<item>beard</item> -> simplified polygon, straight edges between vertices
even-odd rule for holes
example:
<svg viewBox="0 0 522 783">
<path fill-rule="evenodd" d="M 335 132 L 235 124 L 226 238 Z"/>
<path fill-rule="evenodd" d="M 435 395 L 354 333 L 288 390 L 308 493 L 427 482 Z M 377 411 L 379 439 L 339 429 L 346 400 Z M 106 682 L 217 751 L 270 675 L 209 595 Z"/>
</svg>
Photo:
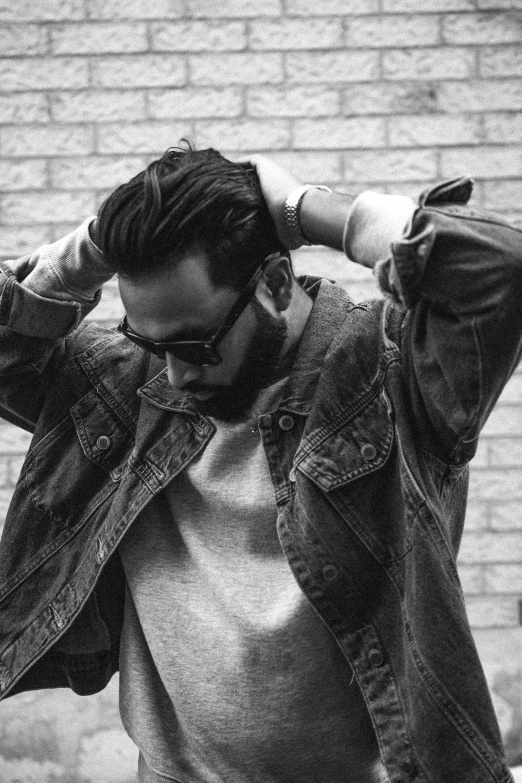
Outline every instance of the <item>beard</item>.
<svg viewBox="0 0 522 783">
<path fill-rule="evenodd" d="M 223 421 L 235 421 L 241 419 L 252 406 L 262 389 L 273 383 L 280 361 L 282 349 L 288 334 L 288 326 L 283 317 L 277 318 L 271 315 L 254 297 L 251 302 L 256 320 L 256 326 L 243 363 L 240 367 L 232 385 L 222 389 L 207 400 L 197 400 L 197 408 L 201 413 Z M 190 392 L 190 383 L 186 388 Z"/>
</svg>

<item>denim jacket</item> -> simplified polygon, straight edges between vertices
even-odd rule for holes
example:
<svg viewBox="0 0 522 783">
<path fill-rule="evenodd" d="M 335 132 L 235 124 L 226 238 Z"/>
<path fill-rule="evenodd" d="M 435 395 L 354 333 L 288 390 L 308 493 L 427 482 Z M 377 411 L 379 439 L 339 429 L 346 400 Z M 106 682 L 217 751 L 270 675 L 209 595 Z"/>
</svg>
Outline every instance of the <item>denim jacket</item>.
<svg viewBox="0 0 522 783">
<path fill-rule="evenodd" d="M 470 630 L 456 565 L 467 497 L 467 464 L 475 451 L 479 432 L 522 352 L 522 233 L 493 216 L 469 210 L 470 181 L 462 180 L 436 187 L 422 196 L 408 229 L 376 271 L 390 297 L 355 305 L 343 290 L 327 281 L 309 278 L 301 280 L 314 303 L 284 395 L 276 410 L 260 416 L 259 424 L 277 502 L 279 538 L 295 578 L 336 639 L 365 698 L 390 781 L 429 783 L 507 783 L 511 780 L 488 690 Z M 117 669 L 125 583 L 117 546 L 145 505 L 206 446 L 213 434 L 213 423 L 198 413 L 191 396 L 169 387 L 163 364 L 111 330 L 81 323 L 87 304 L 52 301 L 20 286 L 27 261 L 0 264 L 0 404 L 3 417 L 35 433 L 6 520 L 0 555 L 0 691 L 4 696 L 33 688 L 70 686 L 77 694 L 90 694 L 104 687 Z"/>
</svg>

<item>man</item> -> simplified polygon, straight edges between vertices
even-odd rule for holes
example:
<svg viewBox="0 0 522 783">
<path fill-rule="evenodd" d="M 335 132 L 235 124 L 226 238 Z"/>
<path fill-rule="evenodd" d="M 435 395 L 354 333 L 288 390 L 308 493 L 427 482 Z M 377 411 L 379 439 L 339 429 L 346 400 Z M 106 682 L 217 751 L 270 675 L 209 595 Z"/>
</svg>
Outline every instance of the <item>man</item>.
<svg viewBox="0 0 522 783">
<path fill-rule="evenodd" d="M 303 185 L 271 162 L 255 156 L 249 166 L 230 163 L 213 151 L 173 150 L 107 199 L 96 221 L 33 255 L 1 266 L 2 412 L 6 418 L 35 433 L 6 524 L 0 568 L 0 687 L 5 695 L 36 687 L 70 687 L 83 695 L 101 689 L 119 666 L 122 722 L 140 749 L 140 781 L 195 783 L 362 783 L 511 781 L 491 703 L 469 628 L 455 565 L 465 507 L 467 468 L 483 423 L 520 356 L 522 272 L 519 232 L 494 218 L 467 211 L 471 183 L 464 179 L 432 189 L 416 207 L 407 199 L 366 194 L 354 200 Z M 322 279 L 295 279 L 288 250 L 306 241 L 331 244 L 362 264 L 374 265 L 386 299 L 355 305 L 340 288 Z M 98 300 L 100 285 L 116 271 L 126 314 L 117 333 L 80 322 Z"/>
</svg>

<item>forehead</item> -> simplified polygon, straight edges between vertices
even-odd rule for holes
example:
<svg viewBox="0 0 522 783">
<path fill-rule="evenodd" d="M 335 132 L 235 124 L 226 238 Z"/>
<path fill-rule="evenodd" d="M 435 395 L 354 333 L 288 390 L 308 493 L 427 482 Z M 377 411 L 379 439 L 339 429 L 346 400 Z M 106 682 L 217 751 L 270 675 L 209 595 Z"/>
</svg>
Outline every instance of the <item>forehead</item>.
<svg viewBox="0 0 522 783">
<path fill-rule="evenodd" d="M 231 286 L 214 286 L 208 271 L 208 263 L 205 253 L 195 252 L 187 255 L 161 271 L 142 279 L 132 280 L 125 277 L 119 277 L 120 295 L 127 314 L 129 325 L 136 331 L 152 339 L 160 339 L 180 332 L 204 330 L 219 325 L 238 295 Z"/>
</svg>

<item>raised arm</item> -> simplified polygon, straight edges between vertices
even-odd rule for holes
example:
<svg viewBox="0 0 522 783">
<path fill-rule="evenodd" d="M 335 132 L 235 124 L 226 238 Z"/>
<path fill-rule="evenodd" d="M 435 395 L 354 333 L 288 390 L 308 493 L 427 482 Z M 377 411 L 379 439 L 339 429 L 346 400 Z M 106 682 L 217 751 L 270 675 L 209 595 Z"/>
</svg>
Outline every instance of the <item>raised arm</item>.
<svg viewBox="0 0 522 783">
<path fill-rule="evenodd" d="M 407 197 L 367 192 L 357 196 L 335 193 L 313 187 L 304 193 L 299 202 L 297 215 L 302 235 L 312 244 L 322 244 L 344 252 L 352 261 L 371 268 L 380 260 L 389 256 L 392 241 L 398 240 L 402 236 L 410 221 L 415 208 L 414 202 Z M 289 195 L 303 184 L 292 174 L 264 156 L 254 155 L 247 161 L 256 168 L 264 196 L 282 242 L 292 250 L 300 246 L 294 241 L 295 233 L 289 234 L 285 211 L 285 206 Z"/>
<path fill-rule="evenodd" d="M 463 464 L 474 455 L 481 429 L 522 354 L 522 232 L 494 215 L 467 208 L 473 182 L 465 177 L 439 185 L 421 194 L 418 204 L 404 197 L 365 193 L 354 199 L 314 189 L 307 190 L 300 203 L 298 216 L 302 234 L 312 243 L 322 243 L 344 251 L 351 260 L 374 268 L 381 289 L 406 313 L 398 339 L 402 357 L 402 372 L 420 444 L 448 464 Z M 267 202 L 283 243 L 285 239 L 285 201 L 300 182 L 260 156 L 254 156 L 251 162 L 256 167 Z"/>
<path fill-rule="evenodd" d="M 14 261 L 0 263 L 0 415 L 26 429 L 32 430 L 37 419 L 42 402 L 57 367 L 72 346 L 65 347 L 65 337 L 76 330 L 83 319 L 99 302 L 102 284 L 112 276 L 100 250 L 96 247 L 89 234 L 92 217 L 75 231 L 57 242 L 43 246 L 33 253 Z"/>
</svg>

